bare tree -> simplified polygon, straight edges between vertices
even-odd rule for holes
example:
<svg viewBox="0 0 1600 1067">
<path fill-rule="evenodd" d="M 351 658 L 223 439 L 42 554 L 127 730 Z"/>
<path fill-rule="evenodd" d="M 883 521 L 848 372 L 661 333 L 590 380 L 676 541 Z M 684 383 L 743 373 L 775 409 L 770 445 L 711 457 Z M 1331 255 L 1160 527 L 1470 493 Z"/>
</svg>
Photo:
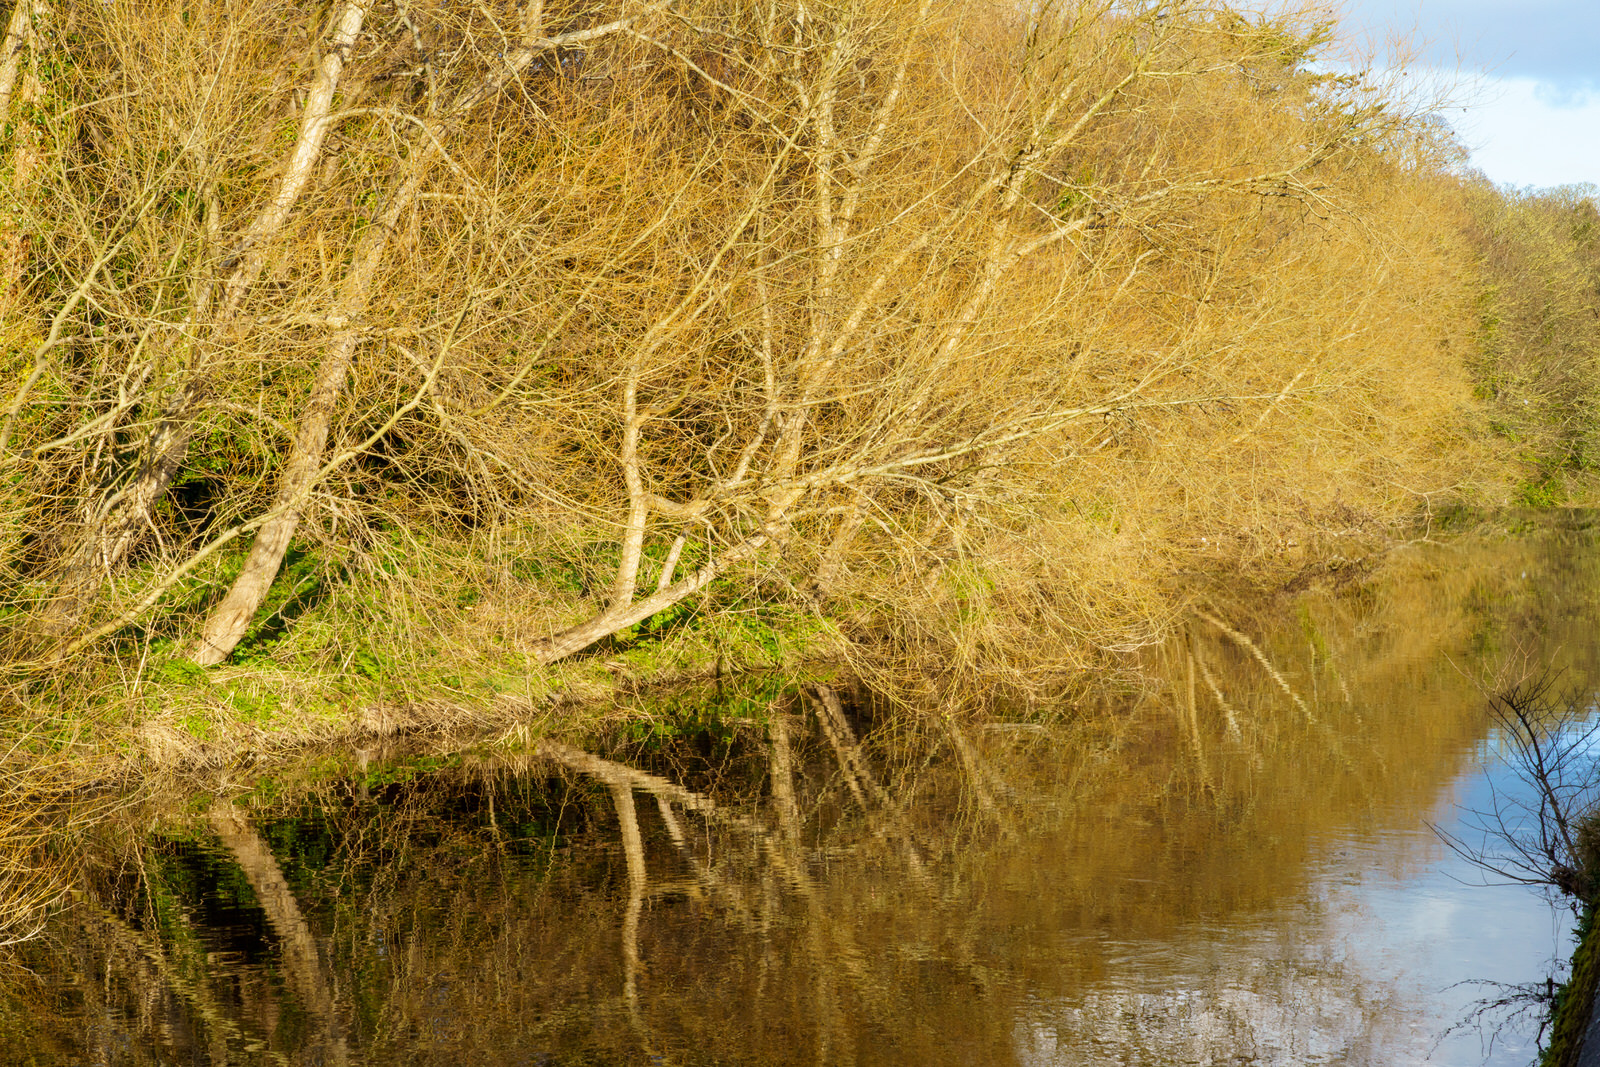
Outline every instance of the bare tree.
<svg viewBox="0 0 1600 1067">
<path fill-rule="evenodd" d="M 1509 765 L 1530 796 L 1526 797 L 1494 791 L 1490 807 L 1471 813 L 1469 824 L 1477 840 L 1434 827 L 1435 831 L 1450 848 L 1491 876 L 1515 883 L 1553 888 L 1569 899 L 1575 911 L 1595 900 L 1597 847 L 1600 840 L 1588 822 L 1600 808 L 1600 756 L 1593 719 L 1593 688 L 1586 685 L 1558 694 L 1559 674 L 1547 673 L 1517 682 L 1490 696 L 1489 705 Z"/>
<path fill-rule="evenodd" d="M 884 602 L 969 603 L 965 590 L 1010 573 L 1040 586 L 1016 611 L 1055 633 L 1081 583 L 1041 546 L 1081 515 L 1076 485 L 1171 424 L 1221 456 L 1255 448 L 1316 399 L 1344 391 L 1400 420 L 1414 402 L 1379 359 L 1347 359 L 1377 300 L 1329 297 L 1321 244 L 1335 238 L 1395 258 L 1361 228 L 1361 213 L 1416 122 L 1366 81 L 1310 73 L 1303 61 L 1327 27 L 1295 17 L 1250 17 L 1194 0 L 1006 7 L 919 3 L 582 5 L 342 2 L 332 9 L 214 0 L 191 12 L 113 3 L 62 9 L 73 33 L 48 45 L 81 73 L 44 102 L 39 190 L 54 212 L 29 260 L 34 336 L 0 421 L 0 473 L 19 485 L 4 550 L 21 614 L 66 657 L 155 610 L 171 592 L 201 579 L 229 586 L 187 647 L 207 665 L 230 656 L 261 609 L 294 537 L 337 525 L 351 541 L 425 513 L 441 538 L 464 526 L 550 531 L 605 546 L 605 596 L 572 598 L 532 650 L 542 663 L 562 658 L 720 585 L 777 581 L 819 604 L 854 580 Z M 1317 342 L 1282 335 L 1291 316 L 1251 288 L 1280 274 L 1316 276 Z M 221 562 L 253 538 L 236 574 Z"/>
<path fill-rule="evenodd" d="M 644 15 L 657 13 L 669 5 L 661 0 L 638 13 L 598 26 L 547 36 L 538 20 L 541 9 L 537 4 L 523 12 L 523 47 L 507 56 L 505 67 L 466 89 L 439 114 L 413 115 L 410 150 L 399 163 L 377 220 L 364 231 L 328 322 L 334 329 L 317 369 L 279 485 L 274 516 L 260 528 L 240 576 L 209 617 L 193 658 L 203 665 L 222 661 L 238 643 L 276 576 L 300 518 L 300 508 L 319 477 L 333 419 L 351 363 L 366 334 L 364 319 L 377 273 L 404 214 L 409 211 L 428 171 L 449 157 L 444 144 L 475 108 L 494 99 L 498 88 L 541 55 L 582 47 L 632 28 Z M 451 343 L 447 336 L 440 356 Z"/>
</svg>

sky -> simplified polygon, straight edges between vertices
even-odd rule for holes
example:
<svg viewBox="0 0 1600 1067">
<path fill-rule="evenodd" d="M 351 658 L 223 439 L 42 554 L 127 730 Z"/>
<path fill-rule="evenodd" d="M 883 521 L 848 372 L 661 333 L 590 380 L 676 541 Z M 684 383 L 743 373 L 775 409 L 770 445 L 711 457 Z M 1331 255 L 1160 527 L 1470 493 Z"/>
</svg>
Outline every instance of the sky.
<svg viewBox="0 0 1600 1067">
<path fill-rule="evenodd" d="M 1600 0 L 1346 0 L 1342 28 L 1380 47 L 1397 33 L 1422 43 L 1421 62 L 1442 72 L 1460 71 L 1459 95 L 1468 106 L 1452 108 L 1445 116 L 1472 152 L 1472 165 L 1498 184 L 1522 188 L 1600 182 Z"/>
</svg>

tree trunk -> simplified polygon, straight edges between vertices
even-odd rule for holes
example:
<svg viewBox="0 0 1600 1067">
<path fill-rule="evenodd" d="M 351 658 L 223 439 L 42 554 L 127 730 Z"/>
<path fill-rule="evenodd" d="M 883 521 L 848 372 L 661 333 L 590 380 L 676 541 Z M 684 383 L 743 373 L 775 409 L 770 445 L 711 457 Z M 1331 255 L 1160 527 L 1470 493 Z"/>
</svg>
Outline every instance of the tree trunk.
<svg viewBox="0 0 1600 1067">
<path fill-rule="evenodd" d="M 105 578 L 125 558 L 130 548 L 149 526 L 149 515 L 183 464 L 192 428 L 186 415 L 194 400 L 186 391 L 175 398 L 146 446 L 144 464 L 129 485 L 100 499 L 64 561 L 53 597 L 41 613 L 40 630 L 47 636 L 60 636 L 70 631 L 80 619 Z"/>
<path fill-rule="evenodd" d="M 323 965 L 316 938 L 267 842 L 263 839 L 232 804 L 220 804 L 210 809 L 210 825 L 245 875 L 280 942 L 286 978 L 304 1006 L 325 1028 L 329 1064 L 342 1065 L 348 1062 L 348 1042 L 341 1031 L 330 981 Z"/>
<path fill-rule="evenodd" d="M 391 195 L 381 218 L 368 228 L 346 283 L 336 318 L 346 324 L 334 338 L 320 364 L 275 501 L 279 514 L 260 528 L 242 571 L 224 599 L 209 616 L 192 658 L 202 665 L 215 665 L 231 654 L 266 597 L 297 528 L 306 498 L 315 487 L 332 421 L 361 333 L 356 321 L 366 310 L 373 279 L 401 215 L 413 202 L 427 167 L 440 151 L 440 127 L 430 122 L 425 128 L 427 146 L 416 149 L 407 172 Z M 614 33 L 638 16 L 632 16 L 618 22 L 530 42 L 528 47 L 507 60 L 507 71 L 464 95 L 448 113 L 457 118 L 493 96 L 503 82 L 527 66 L 535 55 L 565 43 L 575 43 Z M 642 536 L 636 540 L 630 576 L 618 578 L 617 595 L 631 599 Z M 542 8 L 536 6 L 528 11 L 525 25 L 534 30 Z M 667 6 L 664 0 L 653 9 Z"/>
<path fill-rule="evenodd" d="M 20 204 L 30 196 L 43 154 L 41 135 L 34 113 L 43 100 L 43 84 L 39 72 L 38 9 L 44 6 L 34 0 L 17 0 L 7 26 L 0 61 L 0 122 L 11 122 L 10 162 L 11 166 L 10 208 L 0 228 L 0 310 L 8 313 L 18 294 L 18 288 L 26 268 L 28 244 Z M 19 103 L 14 116 L 12 105 L 14 98 Z"/>
<path fill-rule="evenodd" d="M 131 547 L 149 526 L 152 509 L 163 498 L 185 460 L 193 429 L 194 407 L 202 392 L 198 380 L 189 384 L 167 408 L 147 448 L 144 461 L 132 484 L 92 503 L 76 541 L 66 553 L 54 596 L 46 609 L 41 628 L 46 634 L 61 635 L 76 626 L 103 579 L 121 565 Z M 265 245 L 282 230 L 304 190 L 331 129 L 332 106 L 341 75 L 371 6 L 371 0 L 347 0 L 340 9 L 302 110 L 296 140 L 272 200 L 250 224 L 223 265 L 228 274 L 222 307 L 211 327 L 213 337 L 223 337 L 239 326 L 237 319 L 243 300 L 263 269 Z M 15 286 L 10 261 L 24 252 L 11 229 L 0 231 L 0 275 L 5 294 Z M 0 72 L 0 90 L 5 90 L 11 56 L 9 51 Z M 8 28 L 5 47 L 12 48 L 12 28 Z M 18 9 L 28 6 L 28 0 L 19 0 Z"/>
<path fill-rule="evenodd" d="M 372 4 L 372 0 L 346 0 L 340 11 L 304 103 L 298 135 L 273 198 L 248 227 L 223 268 L 233 272 L 224 289 L 221 318 L 227 320 L 237 314 L 242 300 L 261 272 L 265 262 L 264 245 L 282 231 L 315 171 L 332 124 L 332 107 L 341 76 Z"/>
<path fill-rule="evenodd" d="M 12 10 L 0 49 L 4 51 L 0 58 L 0 115 L 9 115 L 10 103 L 21 68 L 22 55 L 29 45 L 32 31 L 33 0 L 18 0 Z"/>
<path fill-rule="evenodd" d="M 745 541 L 728 550 L 683 580 L 625 607 L 615 607 L 588 621 L 542 641 L 536 649 L 540 663 L 549 663 L 579 651 L 629 626 L 642 621 L 703 589 L 728 567 L 752 557 L 772 539 L 776 527 L 770 524 Z"/>
<path fill-rule="evenodd" d="M 208 617 L 192 659 L 208 666 L 224 660 L 241 640 L 276 577 L 321 468 L 334 412 L 342 395 L 349 367 L 364 333 L 358 321 L 368 306 L 373 280 L 400 216 L 413 200 L 421 181 L 426 156 L 414 162 L 391 196 L 382 216 L 366 231 L 334 320 L 344 323 L 332 339 L 319 366 L 276 494 L 275 505 L 282 512 L 260 527 L 242 571 L 227 594 Z"/>
<path fill-rule="evenodd" d="M 192 659 L 201 665 L 212 665 L 225 659 L 237 645 L 273 583 L 301 517 L 306 496 L 313 487 L 329 433 L 332 415 L 342 391 L 346 373 L 360 338 L 356 330 L 346 329 L 336 336 L 316 376 L 289 459 L 285 466 L 275 504 L 288 507 L 259 529 L 243 568 L 224 599 L 210 613 Z"/>
</svg>

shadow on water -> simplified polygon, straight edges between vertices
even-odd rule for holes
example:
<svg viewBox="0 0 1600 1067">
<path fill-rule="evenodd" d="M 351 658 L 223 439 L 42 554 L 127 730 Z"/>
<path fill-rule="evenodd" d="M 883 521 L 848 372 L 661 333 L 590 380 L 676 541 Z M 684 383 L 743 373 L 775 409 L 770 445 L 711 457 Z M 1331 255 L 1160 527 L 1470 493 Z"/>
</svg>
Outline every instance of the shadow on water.
<svg viewBox="0 0 1600 1067">
<path fill-rule="evenodd" d="M 1600 544 L 1583 522 L 1412 550 L 1383 582 L 1303 598 L 1271 613 L 1201 612 L 1151 667 L 1166 683 L 1097 706 L 995 713 L 982 721 L 896 707 L 844 686 L 807 685 L 682 695 L 657 711 L 670 728 L 592 736 L 579 746 L 512 732 L 459 752 L 397 748 L 330 755 L 239 790 L 137 797 L 83 831 L 66 898 L 0 974 L 0 1026 L 13 1062 L 151 1064 L 907 1064 L 1390 1064 L 1483 1062 L 1477 1034 L 1435 1043 L 1473 997 L 1445 987 L 1468 977 L 1520 981 L 1560 949 L 1563 931 L 1535 897 L 1465 886 L 1429 829 L 1478 783 L 1490 728 L 1477 681 L 1521 655 L 1591 673 L 1600 589 Z M 1527 1063 L 1532 1051 L 1509 1034 L 1493 1061 Z"/>
</svg>

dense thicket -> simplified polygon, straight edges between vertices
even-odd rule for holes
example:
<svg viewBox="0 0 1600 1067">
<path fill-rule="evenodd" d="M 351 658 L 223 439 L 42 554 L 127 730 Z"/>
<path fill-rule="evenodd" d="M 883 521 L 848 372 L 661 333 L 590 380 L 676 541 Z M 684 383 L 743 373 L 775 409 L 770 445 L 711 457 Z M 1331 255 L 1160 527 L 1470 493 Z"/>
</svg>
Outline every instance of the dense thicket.
<svg viewBox="0 0 1600 1067">
<path fill-rule="evenodd" d="M 215 664 L 239 650 L 298 669 L 485 653 L 526 670 L 620 636 L 783 613 L 823 619 L 888 656 L 1025 682 L 1154 639 L 1203 573 L 1300 566 L 1439 503 L 1500 492 L 1505 467 L 1473 389 L 1529 401 L 1538 463 L 1574 464 L 1588 453 L 1566 417 L 1592 372 L 1577 354 L 1530 355 L 1521 332 L 1583 314 L 1522 232 L 1594 210 L 1582 197 L 1547 210 L 1464 187 L 1447 133 L 1368 76 L 1314 73 L 1334 29 L 1305 15 L 1257 16 L 1207 2 L 1003 4 L 661 0 L 643 4 L 340 0 L 332 5 L 252 0 L 21 0 L 9 17 L 0 101 L 8 110 L 0 254 L 5 310 L 0 579 L 9 661 L 24 670 L 104 653 Z M 1553 286 L 1539 312 L 1511 292 L 1527 270 Z"/>
<path fill-rule="evenodd" d="M 1482 278 L 1478 297 L 1479 331 L 1474 367 L 1482 396 L 1489 402 L 1495 429 L 1525 468 L 1521 495 L 1528 504 L 1552 503 L 1567 497 L 1569 480 L 1580 490 L 1600 460 L 1600 304 L 1600 216 L 1592 187 L 1514 193 L 1475 185 L 1467 187 L 1468 221 L 1464 228 L 1478 257 Z"/>
</svg>

